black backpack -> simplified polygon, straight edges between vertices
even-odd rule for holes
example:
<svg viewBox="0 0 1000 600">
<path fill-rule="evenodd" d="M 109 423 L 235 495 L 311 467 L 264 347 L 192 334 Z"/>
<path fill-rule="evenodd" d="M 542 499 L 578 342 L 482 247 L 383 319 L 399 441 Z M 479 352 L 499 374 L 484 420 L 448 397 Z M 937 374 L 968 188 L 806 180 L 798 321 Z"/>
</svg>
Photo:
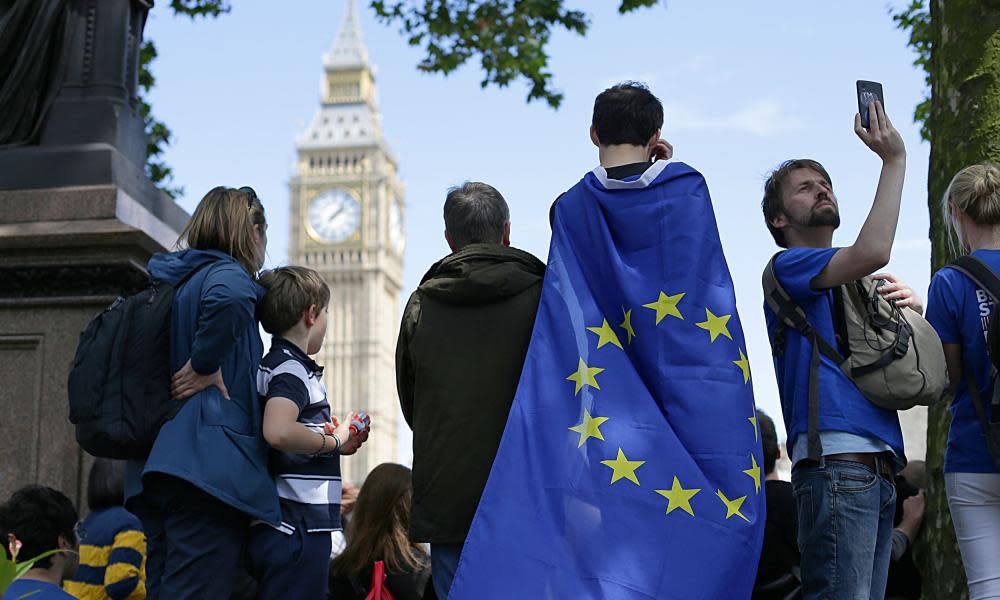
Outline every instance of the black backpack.
<svg viewBox="0 0 1000 600">
<path fill-rule="evenodd" d="M 1000 469 L 1000 378 L 997 373 L 1000 368 L 1000 321 L 997 314 L 1000 309 L 1000 279 L 987 264 L 974 257 L 967 255 L 956 259 L 946 267 L 959 271 L 970 279 L 981 289 L 989 295 L 994 305 L 987 328 L 987 349 L 991 364 L 990 384 L 992 391 L 990 402 L 992 415 L 988 418 L 971 370 L 963 364 L 964 378 L 991 456 L 998 469 Z"/>
<path fill-rule="evenodd" d="M 76 429 L 76 438 L 81 447 L 93 456 L 120 459 L 141 459 L 147 456 L 162 425 L 178 412 L 184 402 L 170 400 L 170 384 L 172 376 L 170 346 L 172 308 L 176 291 L 206 264 L 193 269 L 175 285 L 153 280 L 142 290 L 130 296 L 120 297 L 91 321 L 81 335 L 68 381 L 69 417 Z"/>
</svg>

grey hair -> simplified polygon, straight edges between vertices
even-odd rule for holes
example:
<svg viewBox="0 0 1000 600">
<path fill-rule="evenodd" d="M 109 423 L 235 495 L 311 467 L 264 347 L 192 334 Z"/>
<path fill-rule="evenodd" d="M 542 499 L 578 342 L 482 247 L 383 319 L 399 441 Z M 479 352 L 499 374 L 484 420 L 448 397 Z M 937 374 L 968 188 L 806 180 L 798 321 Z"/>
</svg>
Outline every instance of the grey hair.
<svg viewBox="0 0 1000 600">
<path fill-rule="evenodd" d="M 444 206 L 443 212 L 446 230 L 454 246 L 458 249 L 473 243 L 490 243 L 497 244 L 502 242 L 505 228 L 510 219 L 509 209 L 505 200 L 498 190 L 487 184 L 479 182 L 467 182 L 463 184 L 449 189 Z"/>
</svg>

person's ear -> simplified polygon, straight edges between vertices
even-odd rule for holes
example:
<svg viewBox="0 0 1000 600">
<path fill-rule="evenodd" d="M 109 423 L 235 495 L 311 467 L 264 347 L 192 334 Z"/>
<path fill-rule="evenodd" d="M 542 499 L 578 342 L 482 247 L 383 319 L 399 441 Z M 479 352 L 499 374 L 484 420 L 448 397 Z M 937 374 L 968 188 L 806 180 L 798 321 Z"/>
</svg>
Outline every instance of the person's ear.
<svg viewBox="0 0 1000 600">
<path fill-rule="evenodd" d="M 598 147 L 602 145 L 597 135 L 596 128 L 592 125 L 590 129 L 590 138 L 593 144 Z"/>
<path fill-rule="evenodd" d="M 510 246 L 510 232 L 511 226 L 510 221 L 507 221 L 504 226 L 504 231 L 502 241 L 503 246 Z"/>
<path fill-rule="evenodd" d="M 784 212 L 779 212 L 770 222 L 771 226 L 777 229 L 781 229 L 787 226 L 789 222 Z"/>
<path fill-rule="evenodd" d="M 312 327 L 315 323 L 319 315 L 319 311 L 316 305 L 312 304 L 306 309 L 304 316 L 305 325 L 308 327 Z"/>
<path fill-rule="evenodd" d="M 445 229 L 444 235 L 447 243 L 449 247 L 452 252 L 455 252 L 457 249 L 448 231 L 446 230 Z"/>
<path fill-rule="evenodd" d="M 70 543 L 64 535 L 60 534 L 57 539 L 57 547 L 62 550 L 74 550 L 74 545 Z"/>
</svg>

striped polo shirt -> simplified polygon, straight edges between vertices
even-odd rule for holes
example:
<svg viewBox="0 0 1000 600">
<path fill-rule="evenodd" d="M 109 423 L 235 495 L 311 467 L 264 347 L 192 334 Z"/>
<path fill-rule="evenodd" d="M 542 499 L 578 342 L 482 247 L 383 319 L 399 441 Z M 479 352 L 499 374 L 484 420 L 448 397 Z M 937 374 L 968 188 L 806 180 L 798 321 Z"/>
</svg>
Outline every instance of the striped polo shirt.
<svg viewBox="0 0 1000 600">
<path fill-rule="evenodd" d="M 318 457 L 282 452 L 272 448 L 269 457 L 269 469 L 274 479 L 280 501 L 282 513 L 281 531 L 291 534 L 297 527 L 304 527 L 309 532 L 327 532 L 341 530 L 340 506 L 342 489 L 339 455 L 335 453 Z M 257 378 L 258 392 L 262 398 L 262 407 L 272 398 L 282 397 L 293 401 L 299 408 L 298 422 L 319 433 L 323 433 L 323 424 L 330 421 L 330 409 L 322 379 L 323 368 L 318 365 L 296 345 L 281 337 L 273 336 L 270 350 L 262 359 Z"/>
</svg>

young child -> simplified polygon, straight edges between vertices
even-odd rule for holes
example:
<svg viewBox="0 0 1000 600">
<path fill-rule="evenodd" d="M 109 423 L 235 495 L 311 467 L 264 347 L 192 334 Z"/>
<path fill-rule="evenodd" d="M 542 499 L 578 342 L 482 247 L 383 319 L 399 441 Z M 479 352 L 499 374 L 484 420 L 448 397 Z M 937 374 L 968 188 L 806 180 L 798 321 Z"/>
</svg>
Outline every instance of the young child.
<svg viewBox="0 0 1000 600">
<path fill-rule="evenodd" d="M 317 273 L 311 269 L 289 266 L 267 272 L 259 278 L 259 283 L 268 290 L 258 312 L 263 329 L 273 335 L 271 348 L 261 361 L 257 383 L 263 406 L 263 436 L 272 447 L 269 463 L 281 503 L 282 523 L 278 529 L 259 522 L 252 526 L 249 545 L 250 569 L 258 580 L 260 598 L 323 598 L 326 593 L 332 532 L 341 529 L 340 513 L 341 487 L 339 456 L 354 453 L 368 437 L 368 426 L 352 436 L 349 427 L 355 414 L 348 414 L 341 423 L 332 418 L 321 378 L 323 369 L 309 357 L 321 349 L 327 325 L 330 290 Z M 331 420 L 336 427 L 324 428 Z"/>
<path fill-rule="evenodd" d="M 81 564 L 75 576 L 65 582 L 64 589 L 79 600 L 141 600 L 146 598 L 146 559 L 147 541 L 139 519 L 123 507 L 124 495 L 125 461 L 97 457 L 90 471 L 87 490 L 87 502 L 91 512 L 79 525 Z"/>
<path fill-rule="evenodd" d="M 79 563 L 78 540 L 75 529 L 78 518 L 77 510 L 65 495 L 52 488 L 30 484 L 15 492 L 7 502 L 0 505 L 0 553 L 5 553 L 10 560 L 16 558 L 22 563 L 50 551 L 60 551 L 37 561 L 20 577 L 12 582 L 2 594 L 2 600 L 18 600 L 29 597 L 33 600 L 75 600 L 71 595 L 61 589 L 62 583 L 76 572 Z"/>
</svg>

